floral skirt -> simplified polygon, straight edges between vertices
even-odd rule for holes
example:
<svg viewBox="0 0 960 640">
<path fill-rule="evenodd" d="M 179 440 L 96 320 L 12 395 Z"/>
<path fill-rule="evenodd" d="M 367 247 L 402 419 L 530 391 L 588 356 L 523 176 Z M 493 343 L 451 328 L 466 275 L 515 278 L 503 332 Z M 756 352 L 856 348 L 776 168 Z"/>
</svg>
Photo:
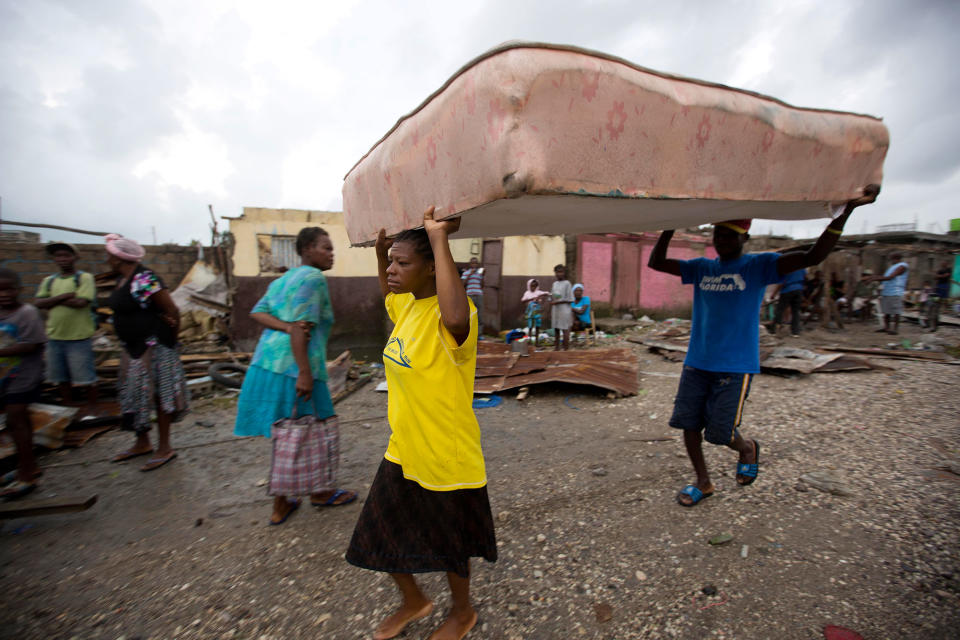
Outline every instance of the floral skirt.
<svg viewBox="0 0 960 640">
<path fill-rule="evenodd" d="M 186 386 L 186 377 L 177 349 L 156 344 L 149 347 L 141 357 L 134 359 L 125 353 L 121 363 L 119 396 L 122 414 L 122 428 L 134 431 L 139 434 L 148 432 L 151 427 L 151 414 L 154 409 L 159 413 L 172 415 L 172 422 L 180 421 L 189 411 L 189 392 Z"/>
<path fill-rule="evenodd" d="M 486 487 L 448 491 L 431 491 L 404 477 L 400 466 L 383 458 L 362 510 L 346 554 L 346 561 L 362 568 L 393 573 L 451 572 L 463 577 L 469 577 L 469 557 L 480 557 L 494 563 L 498 557 L 492 516 Z"/>
</svg>

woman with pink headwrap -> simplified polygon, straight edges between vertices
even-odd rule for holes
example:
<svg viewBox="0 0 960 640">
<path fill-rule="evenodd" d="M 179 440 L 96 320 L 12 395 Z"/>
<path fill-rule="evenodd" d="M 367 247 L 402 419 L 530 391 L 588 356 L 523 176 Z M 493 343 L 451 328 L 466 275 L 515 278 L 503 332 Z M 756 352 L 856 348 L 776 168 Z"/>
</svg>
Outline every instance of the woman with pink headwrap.
<svg viewBox="0 0 960 640">
<path fill-rule="evenodd" d="M 179 325 L 179 310 L 158 275 L 140 263 L 146 251 L 135 241 L 112 233 L 106 236 L 107 263 L 118 277 L 118 284 L 107 302 L 113 311 L 114 328 L 125 349 L 120 376 L 120 400 L 124 429 L 136 432 L 136 441 L 132 447 L 115 456 L 111 461 L 119 462 L 143 455 L 153 454 L 140 471 L 149 471 L 164 465 L 177 456 L 170 444 L 170 427 L 172 422 L 180 420 L 188 411 L 188 395 L 185 376 L 177 348 Z M 159 440 L 155 451 L 150 440 L 151 412 L 156 409 Z"/>
</svg>

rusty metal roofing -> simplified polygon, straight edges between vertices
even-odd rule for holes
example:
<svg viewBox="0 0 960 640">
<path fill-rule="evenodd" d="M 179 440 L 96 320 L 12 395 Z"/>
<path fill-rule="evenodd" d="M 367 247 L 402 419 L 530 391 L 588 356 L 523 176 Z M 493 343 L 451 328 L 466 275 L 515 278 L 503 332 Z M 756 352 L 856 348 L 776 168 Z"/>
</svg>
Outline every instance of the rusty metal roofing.
<svg viewBox="0 0 960 640">
<path fill-rule="evenodd" d="M 475 393 L 489 393 L 534 384 L 550 382 L 563 382 L 589 385 L 608 390 L 622 396 L 636 394 L 639 388 L 638 375 L 638 359 L 630 349 L 602 349 L 575 351 L 540 351 L 524 355 L 503 353 L 511 348 L 507 345 L 481 342 L 477 360 L 477 374 L 475 382 Z"/>
</svg>

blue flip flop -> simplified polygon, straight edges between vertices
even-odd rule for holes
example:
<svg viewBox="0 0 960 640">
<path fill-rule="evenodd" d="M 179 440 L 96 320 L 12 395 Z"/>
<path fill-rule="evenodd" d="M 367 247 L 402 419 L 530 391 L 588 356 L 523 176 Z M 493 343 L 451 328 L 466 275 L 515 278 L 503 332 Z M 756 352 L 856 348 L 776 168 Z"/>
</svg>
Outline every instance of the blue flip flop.
<svg viewBox="0 0 960 640">
<path fill-rule="evenodd" d="M 342 489 L 337 489 L 325 502 L 313 502 L 311 499 L 311 505 L 315 507 L 330 507 L 343 506 L 351 503 L 357 499 L 357 494 L 354 493 L 354 495 L 348 499 L 341 502 L 337 502 L 338 499 L 350 492 Z"/>
<path fill-rule="evenodd" d="M 760 447 L 758 441 L 753 440 L 755 446 L 756 460 L 754 464 L 741 463 L 737 463 L 736 474 L 737 475 L 748 479 L 742 482 L 738 481 L 741 486 L 746 486 L 752 484 L 756 479 L 758 475 L 758 471 Z"/>
<path fill-rule="evenodd" d="M 298 499 L 293 501 L 288 501 L 288 503 L 291 507 L 281 520 L 277 521 L 269 520 L 269 526 L 277 526 L 281 525 L 286 522 L 293 513 L 300 507 L 301 501 Z"/>
<path fill-rule="evenodd" d="M 23 482 L 16 479 L 0 492 L 0 498 L 7 501 L 11 501 L 16 500 L 25 496 L 33 491 L 37 488 L 37 484 L 30 482 Z"/>
<path fill-rule="evenodd" d="M 677 495 L 677 501 L 681 506 L 688 507 L 693 507 L 703 500 L 713 495 L 713 492 L 705 493 L 695 486 L 691 484 L 684 487 Z M 692 499 L 692 503 L 686 503 L 681 500 L 681 496 L 686 495 Z"/>
</svg>

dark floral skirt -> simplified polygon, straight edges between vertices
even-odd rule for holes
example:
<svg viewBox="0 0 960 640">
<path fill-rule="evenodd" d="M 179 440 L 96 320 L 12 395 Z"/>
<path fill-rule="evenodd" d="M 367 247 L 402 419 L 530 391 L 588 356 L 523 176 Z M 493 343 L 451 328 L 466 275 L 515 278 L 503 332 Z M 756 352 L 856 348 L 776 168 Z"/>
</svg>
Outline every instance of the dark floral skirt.
<svg viewBox="0 0 960 640">
<path fill-rule="evenodd" d="M 121 362 L 119 399 L 122 413 L 122 428 L 134 431 L 139 434 L 149 432 L 151 428 L 151 414 L 154 410 L 158 413 L 171 414 L 173 423 L 181 420 L 189 411 L 189 392 L 186 386 L 186 377 L 177 349 L 157 344 L 149 347 L 140 358 L 133 359 L 125 351 Z"/>
<path fill-rule="evenodd" d="M 486 487 L 448 491 L 430 491 L 403 477 L 401 466 L 384 459 L 381 463 L 358 520 L 345 557 L 348 562 L 361 568 L 394 573 L 452 572 L 462 577 L 469 577 L 469 557 L 481 557 L 493 563 L 498 557 L 492 516 Z"/>
</svg>

